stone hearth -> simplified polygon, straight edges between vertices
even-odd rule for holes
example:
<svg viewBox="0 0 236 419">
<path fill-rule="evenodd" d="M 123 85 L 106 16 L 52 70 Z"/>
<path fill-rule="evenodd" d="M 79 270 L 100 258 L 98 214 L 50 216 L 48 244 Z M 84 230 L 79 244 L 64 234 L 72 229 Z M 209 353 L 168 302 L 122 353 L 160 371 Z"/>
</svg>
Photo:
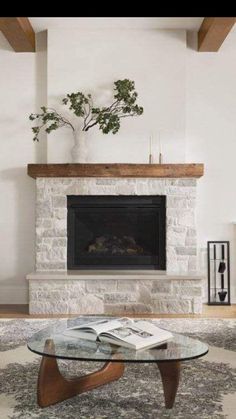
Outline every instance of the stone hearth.
<svg viewBox="0 0 236 419">
<path fill-rule="evenodd" d="M 136 313 L 201 313 L 202 309 L 202 277 L 195 274 L 190 275 L 172 275 L 156 273 L 155 271 L 139 271 L 135 272 L 127 271 L 123 272 L 119 271 L 76 271 L 72 273 L 71 272 L 40 272 L 29 274 L 27 277 L 30 283 L 30 313 L 35 314 L 55 313 L 70 314 L 118 314 L 125 313 L 129 314 Z"/>
</svg>

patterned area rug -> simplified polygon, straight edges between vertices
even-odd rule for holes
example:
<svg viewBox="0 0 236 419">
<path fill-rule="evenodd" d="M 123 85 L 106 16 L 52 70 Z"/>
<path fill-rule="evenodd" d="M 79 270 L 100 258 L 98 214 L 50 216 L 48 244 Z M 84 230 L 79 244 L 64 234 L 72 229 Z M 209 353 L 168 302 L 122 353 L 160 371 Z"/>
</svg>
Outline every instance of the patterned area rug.
<svg viewBox="0 0 236 419">
<path fill-rule="evenodd" d="M 14 319 L 0 320 L 0 419 L 19 419 L 37 418 L 42 419 L 158 419 L 164 418 L 189 419 L 194 415 L 195 419 L 236 419 L 236 320 L 230 319 L 219 320 L 215 319 L 170 319 L 152 320 L 159 326 L 197 338 L 207 343 L 210 347 L 209 353 L 203 358 L 182 364 L 182 375 L 174 407 L 171 411 L 164 408 L 162 385 L 158 370 L 153 364 L 127 364 L 123 377 L 117 381 L 95 390 L 75 397 L 53 406 L 42 409 L 37 406 L 36 397 L 37 376 L 41 357 L 29 351 L 26 347 L 26 341 L 35 332 L 51 324 L 62 320 Z M 100 368 L 100 364 L 92 363 L 82 363 L 74 361 L 60 361 L 60 370 L 66 375 L 81 375 Z"/>
</svg>

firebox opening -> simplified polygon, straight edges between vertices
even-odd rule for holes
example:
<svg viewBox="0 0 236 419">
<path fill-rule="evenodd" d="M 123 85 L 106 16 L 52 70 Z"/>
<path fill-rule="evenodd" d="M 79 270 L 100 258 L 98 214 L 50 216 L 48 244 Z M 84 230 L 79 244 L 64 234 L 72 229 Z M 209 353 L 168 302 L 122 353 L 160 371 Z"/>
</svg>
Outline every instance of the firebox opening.
<svg viewBox="0 0 236 419">
<path fill-rule="evenodd" d="M 151 269 L 166 270 L 166 196 L 67 196 L 67 206 L 68 210 L 67 223 L 68 240 L 67 255 L 67 261 L 68 269 Z"/>
</svg>

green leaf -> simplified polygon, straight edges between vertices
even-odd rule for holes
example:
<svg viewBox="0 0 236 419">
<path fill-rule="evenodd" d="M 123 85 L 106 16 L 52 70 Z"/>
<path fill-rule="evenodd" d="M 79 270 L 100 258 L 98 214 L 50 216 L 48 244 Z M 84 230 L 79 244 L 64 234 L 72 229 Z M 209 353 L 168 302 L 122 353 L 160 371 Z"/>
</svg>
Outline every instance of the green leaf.
<svg viewBox="0 0 236 419">
<path fill-rule="evenodd" d="M 100 108 L 93 105 L 92 96 L 90 93 L 86 95 L 79 91 L 68 94 L 62 99 L 62 104 L 68 106 L 70 111 L 79 118 L 81 118 L 84 122 L 83 130 L 87 131 L 94 126 L 98 125 L 99 129 L 105 134 L 112 132 L 113 134 L 117 133 L 120 128 L 120 118 L 124 116 L 140 116 L 143 112 L 143 107 L 139 106 L 136 102 L 138 95 L 135 89 L 135 85 L 134 81 L 127 79 L 114 81 L 114 97 L 113 101 L 109 106 Z M 45 130 L 48 133 L 63 126 L 67 126 L 74 130 L 74 128 L 71 123 L 59 113 L 44 106 L 40 107 L 42 112 L 37 114 L 30 114 L 29 119 L 32 121 L 37 120 L 40 125 L 32 128 L 34 135 L 33 140 L 38 142 L 38 136 L 41 130 Z"/>
</svg>

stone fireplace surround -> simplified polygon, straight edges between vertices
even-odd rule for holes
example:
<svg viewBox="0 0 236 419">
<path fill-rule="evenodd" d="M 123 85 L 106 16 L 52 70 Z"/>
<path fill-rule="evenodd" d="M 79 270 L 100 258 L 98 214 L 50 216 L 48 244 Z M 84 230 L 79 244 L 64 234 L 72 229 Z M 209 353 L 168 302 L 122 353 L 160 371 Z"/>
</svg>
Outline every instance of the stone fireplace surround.
<svg viewBox="0 0 236 419">
<path fill-rule="evenodd" d="M 68 177 L 64 178 L 56 177 L 38 177 L 36 181 L 37 202 L 36 207 L 36 272 L 26 276 L 29 281 L 30 313 L 66 313 L 91 314 L 104 313 L 108 314 L 129 313 L 200 313 L 202 309 L 202 276 L 197 275 L 196 267 L 197 257 L 195 215 L 196 193 L 196 178 L 124 178 Z M 67 195 L 166 195 L 166 234 L 167 244 L 166 249 L 167 271 L 162 273 L 157 271 L 75 271 L 71 272 L 67 271 Z"/>
</svg>

